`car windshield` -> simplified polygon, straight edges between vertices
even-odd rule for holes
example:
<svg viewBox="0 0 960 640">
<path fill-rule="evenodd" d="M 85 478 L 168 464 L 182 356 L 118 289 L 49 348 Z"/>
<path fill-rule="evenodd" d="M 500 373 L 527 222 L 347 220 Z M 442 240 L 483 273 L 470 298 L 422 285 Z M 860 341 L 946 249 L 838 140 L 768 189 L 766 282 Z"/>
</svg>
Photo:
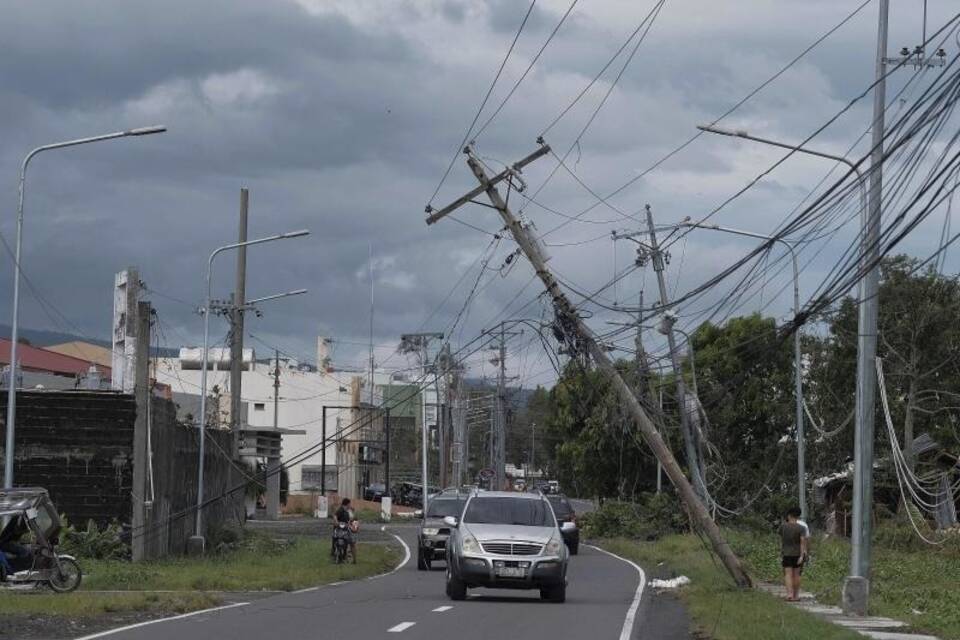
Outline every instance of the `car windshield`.
<svg viewBox="0 0 960 640">
<path fill-rule="evenodd" d="M 465 501 L 464 499 L 450 498 L 436 498 L 430 501 L 428 510 L 426 514 L 428 518 L 442 518 L 447 516 L 460 517 Z"/>
<path fill-rule="evenodd" d="M 571 504 L 566 500 L 568 499 L 558 496 L 550 496 L 546 498 L 550 503 L 555 513 L 559 517 L 564 517 L 574 512 Z"/>
<path fill-rule="evenodd" d="M 525 498 L 497 497 L 485 497 L 471 499 L 463 519 L 466 523 L 483 524 L 500 524 L 545 527 L 553 527 L 557 526 L 553 516 L 545 501 Z"/>
</svg>

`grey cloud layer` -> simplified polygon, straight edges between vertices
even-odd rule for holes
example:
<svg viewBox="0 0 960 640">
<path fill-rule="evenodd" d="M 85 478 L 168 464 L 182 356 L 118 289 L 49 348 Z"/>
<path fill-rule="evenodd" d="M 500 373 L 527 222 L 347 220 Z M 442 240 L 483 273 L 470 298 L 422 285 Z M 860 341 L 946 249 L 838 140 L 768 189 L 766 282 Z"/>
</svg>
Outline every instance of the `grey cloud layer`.
<svg viewBox="0 0 960 640">
<path fill-rule="evenodd" d="M 376 273 L 377 343 L 419 327 L 471 261 L 490 239 L 449 221 L 428 230 L 421 210 L 481 97 L 527 6 L 512 0 L 304 3 L 254 0 L 77 3 L 64 1 L 20 4 L 0 22 L 0 199 L 8 213 L 15 206 L 17 165 L 27 149 L 47 141 L 159 122 L 171 128 L 164 136 L 115 142 L 39 157 L 30 177 L 24 264 L 29 277 L 69 320 L 52 319 L 27 296 L 24 323 L 105 336 L 109 327 L 112 273 L 134 263 L 154 289 L 196 304 L 203 292 L 199 274 L 211 249 L 234 239 L 238 188 L 252 189 L 251 235 L 309 226 L 311 239 L 251 250 L 248 292 L 258 294 L 308 286 L 311 296 L 277 303 L 251 329 L 310 354 L 316 332 L 363 340 L 369 295 L 364 277 L 369 242 L 383 265 Z M 670 2 L 571 163 L 595 188 L 609 190 L 693 132 L 693 125 L 722 111 L 849 10 L 832 2 L 765 2 L 752 22 L 742 20 L 749 2 L 737 2 L 705 20 L 707 2 Z M 477 143 L 492 167 L 529 152 L 536 136 L 614 51 L 650 6 L 613 0 L 580 6 L 498 119 Z M 797 139 L 859 91 L 871 67 L 873 11 L 869 9 L 846 30 L 737 115 Z M 631 213 L 653 199 L 667 221 L 707 208 L 760 170 L 760 154 L 726 142 L 707 140 L 615 201 Z M 769 230 L 812 172 L 799 163 L 747 197 L 724 221 Z M 610 245 L 602 243 L 553 250 L 556 268 L 587 288 L 601 286 L 611 275 Z M 491 105 L 504 95 L 569 3 L 540 2 Z M 512 298 L 531 275 L 525 263 L 484 289 L 468 321 L 468 336 Z M 729 257 L 709 241 L 692 240 L 681 277 L 681 290 Z M 577 212 L 592 201 L 562 170 L 543 199 L 562 211 Z M 549 135 L 556 148 L 564 151 L 607 86 L 603 83 Z M 155 297 L 161 315 L 195 341 L 200 321 L 186 305 Z M 849 144 L 866 126 L 860 108 L 823 139 L 831 145 Z M 552 243 L 583 240 L 628 223 L 569 226 L 549 239 Z M 459 160 L 436 204 L 473 185 Z M 461 307 L 466 289 L 453 296 L 429 328 L 442 328 Z M 461 215 L 489 231 L 499 227 L 490 210 L 473 207 Z M 228 293 L 234 261 L 226 259 L 218 266 L 217 295 Z M 525 212 L 544 231 L 562 221 L 529 205 Z M 10 290 L 10 261 L 0 271 L 0 309 L 6 309 Z M 536 186 L 553 166 L 545 160 L 528 172 Z M 505 241 L 490 264 L 499 266 L 513 247 Z M 588 216 L 599 221 L 619 217 L 601 206 Z M 353 362 L 361 348 L 342 347 L 337 357 Z M 12 238 L 12 215 L 1 217 L 0 231 Z M 896 38 L 906 39 L 915 29 L 897 26 Z"/>
</svg>

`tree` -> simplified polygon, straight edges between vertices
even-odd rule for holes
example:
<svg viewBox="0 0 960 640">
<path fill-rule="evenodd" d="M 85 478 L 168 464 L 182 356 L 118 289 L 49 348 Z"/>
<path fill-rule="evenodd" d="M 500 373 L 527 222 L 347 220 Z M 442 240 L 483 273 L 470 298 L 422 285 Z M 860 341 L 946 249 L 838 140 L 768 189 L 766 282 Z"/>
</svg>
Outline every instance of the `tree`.
<svg viewBox="0 0 960 640">
<path fill-rule="evenodd" d="M 632 421 L 628 420 L 618 396 L 602 374 L 593 369 L 585 368 L 581 362 L 573 360 L 565 367 L 557 384 L 549 393 L 549 409 L 545 421 L 545 440 L 552 441 L 555 458 L 555 475 L 567 491 L 576 495 L 627 498 L 652 489 L 655 484 L 656 461 L 634 432 Z M 619 361 L 617 365 L 626 375 L 634 371 L 631 364 Z"/>
<path fill-rule="evenodd" d="M 878 354 L 883 361 L 887 394 L 894 423 L 901 425 L 902 435 L 900 442 L 908 462 L 912 467 L 911 446 L 915 435 L 926 431 L 942 443 L 953 440 L 954 428 L 948 413 L 960 408 L 960 326 L 957 320 L 960 309 L 960 285 L 955 277 L 942 276 L 931 266 L 921 267 L 918 260 L 902 255 L 886 258 L 881 265 L 881 280 L 879 293 Z M 848 408 L 852 408 L 852 394 L 856 371 L 856 352 L 857 330 L 857 305 L 853 298 L 847 297 L 842 302 L 830 325 L 831 341 L 819 374 L 823 381 L 818 398 L 826 405 L 826 411 L 839 409 L 830 406 L 829 389 L 842 389 Z M 877 404 L 877 445 L 882 447 L 887 440 L 885 417 Z"/>
<path fill-rule="evenodd" d="M 705 436 L 709 444 L 706 456 L 708 490 L 719 503 L 732 509 L 747 503 L 757 494 L 771 489 L 777 492 L 791 491 L 789 485 L 797 486 L 793 466 L 785 463 L 795 458 L 795 440 L 784 441 L 784 437 L 793 434 L 795 405 L 792 342 L 777 331 L 775 319 L 753 315 L 730 319 L 722 327 L 705 322 L 693 335 L 697 385 L 707 424 Z M 692 374 L 689 361 L 685 368 Z"/>
</svg>

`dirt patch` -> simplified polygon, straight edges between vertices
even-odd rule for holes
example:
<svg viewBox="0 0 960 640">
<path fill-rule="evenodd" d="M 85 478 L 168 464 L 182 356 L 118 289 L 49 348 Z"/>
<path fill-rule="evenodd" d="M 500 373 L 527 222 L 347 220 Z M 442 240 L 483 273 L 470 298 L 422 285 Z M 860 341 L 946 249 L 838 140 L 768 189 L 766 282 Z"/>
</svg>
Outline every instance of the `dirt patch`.
<svg viewBox="0 0 960 640">
<path fill-rule="evenodd" d="M 68 640 L 119 627 L 165 617 L 171 615 L 158 612 L 122 612 L 76 618 L 58 616 L 14 615 L 5 615 L 0 626 L 0 640 Z"/>
</svg>

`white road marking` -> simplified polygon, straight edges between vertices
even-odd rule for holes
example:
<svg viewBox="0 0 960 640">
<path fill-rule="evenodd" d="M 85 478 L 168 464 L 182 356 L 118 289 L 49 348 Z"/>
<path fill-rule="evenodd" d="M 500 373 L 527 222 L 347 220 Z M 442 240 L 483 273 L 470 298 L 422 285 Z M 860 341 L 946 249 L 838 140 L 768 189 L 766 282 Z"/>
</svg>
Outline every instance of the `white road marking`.
<svg viewBox="0 0 960 640">
<path fill-rule="evenodd" d="M 639 584 L 632 602 L 627 612 L 625 620 L 620 633 L 619 640 L 630 640 L 635 622 L 636 615 L 639 608 L 646 583 L 646 577 L 645 573 L 641 567 L 635 563 L 627 559 L 595 546 L 587 544 L 587 546 L 624 562 L 635 568 L 639 575 Z"/>
<path fill-rule="evenodd" d="M 245 602 L 240 602 L 178 615 L 170 617 L 157 619 L 129 625 L 106 631 L 84 636 L 74 640 L 91 640 L 104 637 L 125 631 L 164 622 L 182 619 L 207 613 L 245 606 L 250 603 Z"/>
<path fill-rule="evenodd" d="M 404 550 L 404 558 L 399 565 L 397 565 L 393 570 L 373 577 L 377 578 L 395 573 L 405 566 L 411 557 L 411 552 L 409 547 L 400 536 L 391 532 L 387 532 L 392 536 L 401 544 Z M 386 532 L 386 526 L 381 527 L 381 531 Z"/>
<path fill-rule="evenodd" d="M 292 591 L 293 594 L 298 594 L 316 591 L 317 590 L 319 589 L 319 586 L 312 586 L 314 587 L 310 587 Z"/>
<path fill-rule="evenodd" d="M 416 622 L 402 622 L 387 630 L 387 632 L 396 633 L 402 632 L 416 624 Z"/>
<path fill-rule="evenodd" d="M 434 612 L 444 612 L 452 609 L 454 607 L 452 606 L 441 606 L 432 610 Z"/>
</svg>

